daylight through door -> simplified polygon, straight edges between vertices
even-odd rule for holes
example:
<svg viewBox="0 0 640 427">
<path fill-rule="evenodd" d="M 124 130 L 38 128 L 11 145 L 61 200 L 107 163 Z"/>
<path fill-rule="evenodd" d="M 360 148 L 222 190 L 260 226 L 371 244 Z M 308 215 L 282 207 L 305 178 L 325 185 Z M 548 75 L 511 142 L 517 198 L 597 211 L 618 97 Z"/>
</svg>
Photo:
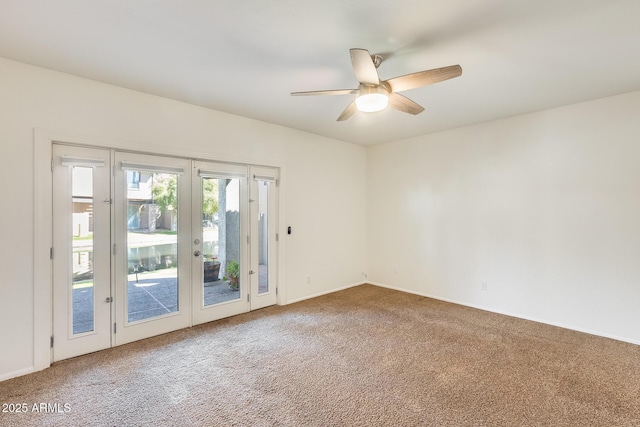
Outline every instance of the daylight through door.
<svg viewBox="0 0 640 427">
<path fill-rule="evenodd" d="M 248 297 L 249 287 L 247 277 L 249 255 L 248 250 L 247 205 L 247 166 L 197 161 L 194 165 L 193 193 L 194 205 L 194 214 L 192 222 L 193 249 L 192 270 L 194 274 L 193 322 L 197 324 L 249 311 L 251 305 Z"/>
<path fill-rule="evenodd" d="M 163 156 L 53 144 L 53 253 L 54 360 L 59 360 L 237 314 L 277 303 L 277 169 L 201 161 Z"/>
<path fill-rule="evenodd" d="M 52 151 L 53 199 L 53 234 L 52 238 L 53 288 L 53 332 L 52 336 L 53 360 L 55 361 L 111 347 L 111 281 L 110 234 L 111 230 L 110 155 L 109 150 L 65 146 L 55 144 Z"/>
</svg>

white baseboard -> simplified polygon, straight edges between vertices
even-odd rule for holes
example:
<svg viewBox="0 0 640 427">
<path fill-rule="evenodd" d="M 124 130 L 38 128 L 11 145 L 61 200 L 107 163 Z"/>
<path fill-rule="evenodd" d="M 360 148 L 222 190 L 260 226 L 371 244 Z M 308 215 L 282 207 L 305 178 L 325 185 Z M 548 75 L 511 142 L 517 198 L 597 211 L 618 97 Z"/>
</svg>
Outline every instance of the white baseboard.
<svg viewBox="0 0 640 427">
<path fill-rule="evenodd" d="M 32 373 L 36 371 L 34 367 L 27 367 L 29 368 L 24 368 L 16 371 L 0 374 L 0 382 L 3 381 L 13 378 L 25 375 Z"/>
<path fill-rule="evenodd" d="M 347 289 L 364 284 L 371 283 L 367 281 L 363 281 L 359 282 L 340 287 L 341 288 L 336 288 L 326 291 L 291 300 L 288 300 L 285 305 L 291 304 L 309 299 L 336 292 Z"/>
<path fill-rule="evenodd" d="M 628 338 L 600 332 L 561 323 L 552 322 L 533 317 L 525 316 L 519 314 L 506 311 L 498 310 L 484 306 L 467 303 L 438 296 L 410 290 L 371 281 L 365 282 L 366 283 L 376 286 L 416 295 L 437 300 L 473 308 L 485 311 L 508 316 L 566 329 L 611 339 L 637 345 L 640 345 L 640 341 Z"/>
</svg>

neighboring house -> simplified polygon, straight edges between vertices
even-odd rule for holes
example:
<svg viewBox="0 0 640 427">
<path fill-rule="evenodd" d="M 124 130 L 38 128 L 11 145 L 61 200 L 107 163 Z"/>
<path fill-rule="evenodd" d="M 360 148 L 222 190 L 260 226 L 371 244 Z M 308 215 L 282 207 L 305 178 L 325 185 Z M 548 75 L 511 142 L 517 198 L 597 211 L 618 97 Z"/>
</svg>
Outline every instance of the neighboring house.
<svg viewBox="0 0 640 427">
<path fill-rule="evenodd" d="M 154 177 L 152 173 L 135 171 L 127 171 L 127 195 L 128 199 L 127 214 L 128 229 L 132 230 L 152 232 L 159 229 L 175 231 L 177 226 L 177 212 L 170 210 L 163 212 L 155 202 L 152 191 L 154 183 Z"/>
</svg>

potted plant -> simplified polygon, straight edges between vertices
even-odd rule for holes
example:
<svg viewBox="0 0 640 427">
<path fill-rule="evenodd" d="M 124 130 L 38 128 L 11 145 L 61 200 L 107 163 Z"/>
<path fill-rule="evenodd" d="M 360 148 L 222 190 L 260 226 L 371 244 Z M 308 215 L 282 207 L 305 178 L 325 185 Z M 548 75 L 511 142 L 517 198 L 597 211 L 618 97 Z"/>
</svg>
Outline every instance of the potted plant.
<svg viewBox="0 0 640 427">
<path fill-rule="evenodd" d="M 227 262 L 226 269 L 226 275 L 223 280 L 228 280 L 230 289 L 235 290 L 239 290 L 239 276 L 240 272 L 239 267 L 239 263 L 234 260 Z"/>
<path fill-rule="evenodd" d="M 204 282 L 213 282 L 219 280 L 220 262 L 216 260 L 218 258 L 211 255 L 206 255 L 203 257 L 204 263 Z"/>
</svg>

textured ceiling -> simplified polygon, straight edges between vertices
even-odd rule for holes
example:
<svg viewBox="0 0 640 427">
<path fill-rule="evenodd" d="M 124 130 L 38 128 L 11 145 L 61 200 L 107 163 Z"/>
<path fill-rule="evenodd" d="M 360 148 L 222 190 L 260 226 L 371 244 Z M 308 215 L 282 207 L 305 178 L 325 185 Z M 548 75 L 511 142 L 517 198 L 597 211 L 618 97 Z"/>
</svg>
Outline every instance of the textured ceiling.
<svg viewBox="0 0 640 427">
<path fill-rule="evenodd" d="M 321 0 L 0 0 L 0 53 L 2 57 L 177 100 L 364 145 L 380 143 L 640 89 L 640 0 Z M 357 87 L 348 52 L 350 47 L 364 48 L 385 58 L 378 71 L 382 79 L 422 70 L 458 64 L 464 69 L 462 77 L 402 93 L 425 107 L 423 114 L 413 116 L 390 110 L 369 114 L 359 113 L 345 122 L 335 121 L 354 96 L 290 97 L 289 92 Z"/>
</svg>

